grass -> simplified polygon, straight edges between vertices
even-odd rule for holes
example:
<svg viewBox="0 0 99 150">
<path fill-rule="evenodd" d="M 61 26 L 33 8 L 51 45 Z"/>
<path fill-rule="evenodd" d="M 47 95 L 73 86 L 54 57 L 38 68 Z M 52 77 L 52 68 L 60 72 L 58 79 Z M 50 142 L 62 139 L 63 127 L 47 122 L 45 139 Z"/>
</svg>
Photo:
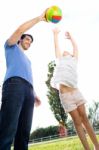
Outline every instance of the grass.
<svg viewBox="0 0 99 150">
<path fill-rule="evenodd" d="M 49 142 L 37 143 L 39 144 L 34 144 L 28 148 L 30 149 L 28 150 L 84 150 L 84 149 L 79 139 L 77 138 L 79 137 L 74 137 L 70 138 L 64 138 L 56 140 L 53 140 Z M 93 146 L 89 138 L 88 139 L 89 144 L 90 142 L 91 150 L 93 149 Z"/>
</svg>

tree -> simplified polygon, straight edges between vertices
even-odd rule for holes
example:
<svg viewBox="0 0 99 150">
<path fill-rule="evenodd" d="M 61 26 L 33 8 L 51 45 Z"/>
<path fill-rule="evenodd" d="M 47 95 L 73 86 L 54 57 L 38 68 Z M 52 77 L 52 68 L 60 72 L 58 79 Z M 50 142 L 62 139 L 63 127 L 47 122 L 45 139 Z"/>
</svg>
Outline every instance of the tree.
<svg viewBox="0 0 99 150">
<path fill-rule="evenodd" d="M 99 112 L 99 102 L 95 102 L 94 100 L 92 107 L 89 107 L 89 112 L 88 117 L 90 120 L 93 126 L 94 127 L 98 127 L 99 125 L 99 114 L 98 116 Z"/>
<path fill-rule="evenodd" d="M 68 128 L 68 132 L 67 130 L 69 136 L 74 135 L 76 134 L 76 130 L 74 125 L 73 120 L 69 119 L 67 124 Z"/>
<path fill-rule="evenodd" d="M 43 128 L 39 128 L 32 132 L 30 136 L 30 140 L 34 140 L 37 139 L 38 141 L 42 139 L 39 138 L 49 137 L 47 136 L 53 136 L 58 134 L 58 127 L 60 126 L 48 126 L 50 127 Z"/>
<path fill-rule="evenodd" d="M 67 125 L 66 121 L 67 123 L 67 117 L 68 117 L 63 108 L 60 101 L 59 94 L 58 90 L 51 87 L 50 82 L 53 75 L 53 70 L 54 72 L 55 66 L 56 66 L 55 61 L 51 61 L 48 65 L 48 72 L 47 76 L 48 78 L 46 82 L 46 84 L 48 88 L 47 97 L 48 97 L 48 101 L 50 105 L 50 107 L 56 119 L 59 123 L 62 122 L 66 125 L 65 126 Z"/>
</svg>

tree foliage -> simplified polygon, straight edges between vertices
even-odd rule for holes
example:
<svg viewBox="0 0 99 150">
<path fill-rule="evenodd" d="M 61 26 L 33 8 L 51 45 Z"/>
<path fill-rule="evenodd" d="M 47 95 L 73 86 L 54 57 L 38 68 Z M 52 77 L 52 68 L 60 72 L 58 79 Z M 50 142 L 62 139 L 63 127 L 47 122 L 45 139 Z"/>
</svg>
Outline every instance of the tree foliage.
<svg viewBox="0 0 99 150">
<path fill-rule="evenodd" d="M 58 134 L 58 130 L 59 126 L 48 126 L 50 127 L 43 128 L 39 128 L 32 132 L 30 136 L 30 140 L 35 139 L 37 139 L 45 137 L 52 136 L 53 134 L 53 136 Z"/>
<path fill-rule="evenodd" d="M 91 122 L 93 126 L 94 127 L 98 127 L 99 125 L 99 102 L 93 101 L 93 103 L 91 107 L 89 107 L 89 110 L 88 117 Z"/>
<path fill-rule="evenodd" d="M 51 87 L 50 82 L 53 75 L 53 70 L 54 72 L 55 66 L 56 66 L 55 61 L 51 61 L 48 65 L 48 72 L 47 76 L 48 78 L 46 82 L 47 88 L 48 86 L 48 90 L 47 95 L 50 106 L 51 109 L 56 119 L 59 123 L 62 122 L 65 124 L 66 127 L 67 118 L 67 115 L 64 110 L 62 106 L 60 101 L 59 94 L 58 90 Z"/>
</svg>

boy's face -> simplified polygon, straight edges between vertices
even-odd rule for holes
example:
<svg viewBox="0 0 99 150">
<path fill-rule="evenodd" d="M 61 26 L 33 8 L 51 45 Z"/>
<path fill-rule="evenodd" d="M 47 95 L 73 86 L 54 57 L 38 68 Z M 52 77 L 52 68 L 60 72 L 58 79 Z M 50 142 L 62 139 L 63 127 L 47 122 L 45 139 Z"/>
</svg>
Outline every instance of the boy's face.
<svg viewBox="0 0 99 150">
<path fill-rule="evenodd" d="M 32 40 L 30 36 L 26 36 L 25 38 L 20 41 L 20 43 L 22 47 L 24 50 L 28 50 L 28 49 L 30 46 L 32 42 Z"/>
</svg>

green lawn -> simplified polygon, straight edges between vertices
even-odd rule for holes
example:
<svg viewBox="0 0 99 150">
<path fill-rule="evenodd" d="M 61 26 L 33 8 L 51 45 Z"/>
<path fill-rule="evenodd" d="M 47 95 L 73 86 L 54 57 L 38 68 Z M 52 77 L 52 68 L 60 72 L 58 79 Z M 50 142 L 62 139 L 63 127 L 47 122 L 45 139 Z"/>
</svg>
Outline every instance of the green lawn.
<svg viewBox="0 0 99 150">
<path fill-rule="evenodd" d="M 80 139 L 79 141 L 78 137 L 74 137 L 70 138 L 66 138 L 55 140 L 48 142 L 46 142 L 35 144 L 29 147 L 29 150 L 84 150 L 81 143 L 80 144 Z M 93 149 L 93 148 L 92 144 L 89 138 L 88 137 L 89 144 L 90 142 L 91 150 Z"/>
</svg>

